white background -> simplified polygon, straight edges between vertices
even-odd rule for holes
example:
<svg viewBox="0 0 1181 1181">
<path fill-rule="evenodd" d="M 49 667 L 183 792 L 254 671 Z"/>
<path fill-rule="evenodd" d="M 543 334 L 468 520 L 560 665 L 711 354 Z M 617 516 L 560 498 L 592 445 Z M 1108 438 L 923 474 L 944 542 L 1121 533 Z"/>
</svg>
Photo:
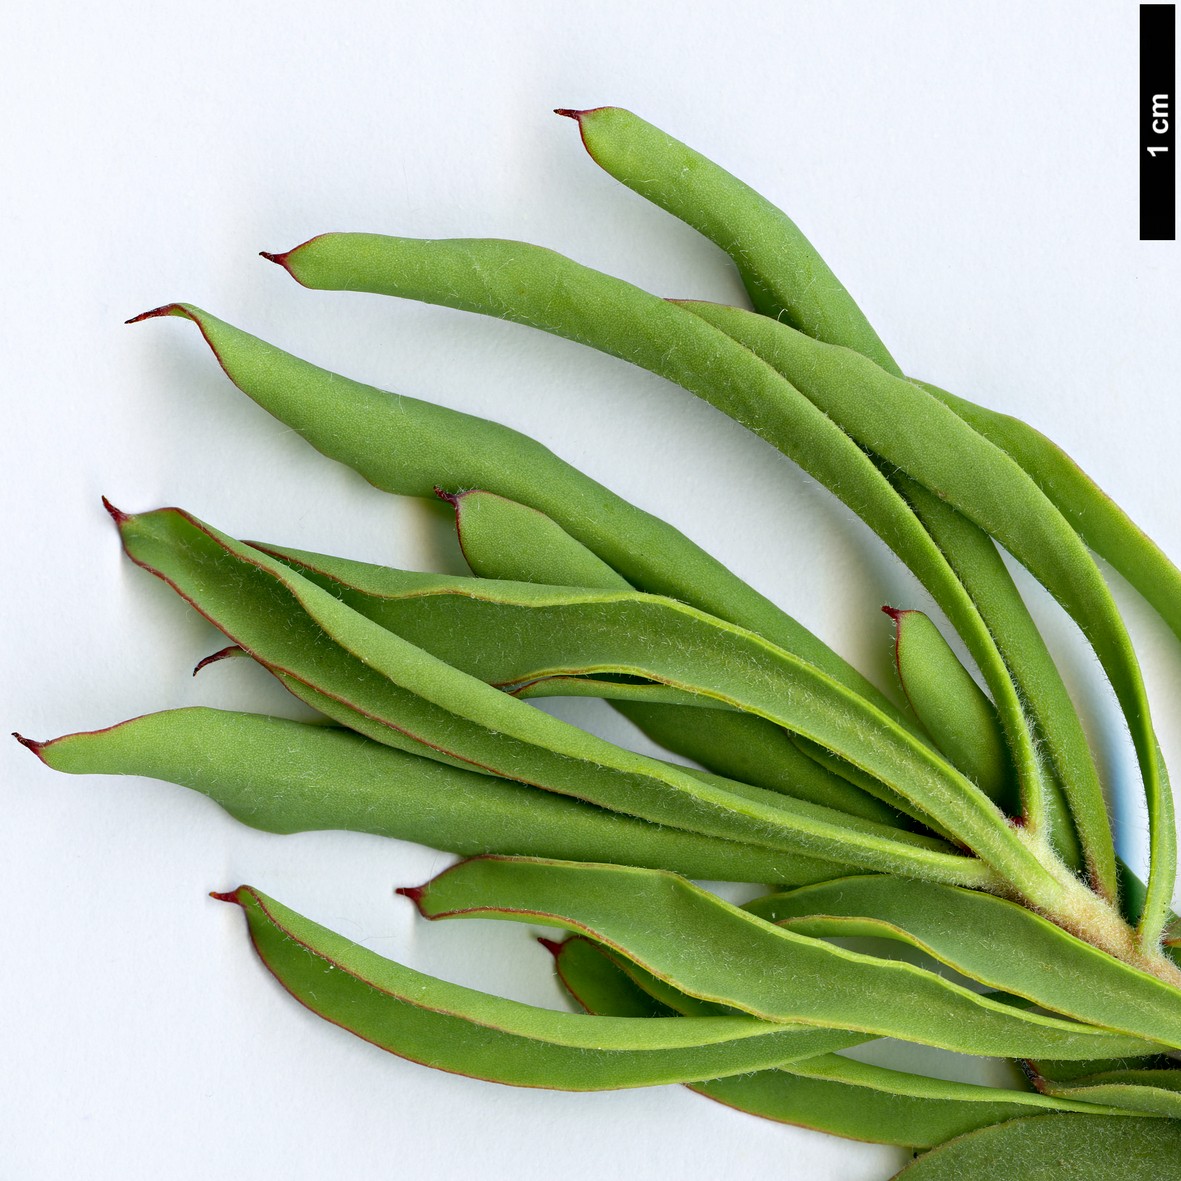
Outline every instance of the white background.
<svg viewBox="0 0 1181 1181">
<path fill-rule="evenodd" d="M 236 392 L 216 369 L 192 326 L 172 319 L 124 329 L 126 316 L 184 298 L 329 368 L 521 427 L 636 503 L 674 522 L 888 685 L 888 630 L 880 602 L 923 602 L 906 576 L 831 499 L 763 445 L 681 391 L 617 362 L 515 326 L 375 297 L 306 292 L 256 256 L 334 229 L 531 239 L 668 295 L 738 299 L 740 289 L 720 252 L 598 171 L 554 106 L 626 105 L 711 156 L 783 205 L 822 250 L 908 371 L 1029 419 L 1064 444 L 1173 555 L 1181 554 L 1176 246 L 1137 242 L 1137 5 L 1129 3 L 694 3 L 287 4 L 22 4 L 0 30 L 4 399 L 3 726 L 41 739 L 162 708 L 198 703 L 300 715 L 298 707 L 246 661 L 187 675 L 220 638 L 167 590 L 123 559 L 99 494 L 132 511 L 179 503 L 231 533 L 417 567 L 458 569 L 444 514 L 382 495 L 318 455 Z M 311 916 L 417 968 L 538 1003 L 563 1006 L 545 954 L 519 926 L 421 923 L 391 887 L 425 880 L 450 858 L 413 846 L 343 833 L 277 838 L 239 827 L 197 794 L 145 780 L 61 777 L 6 742 L 2 771 L 0 1173 L 4 1178 L 390 1177 L 885 1178 L 904 1154 L 755 1121 L 674 1088 L 586 1096 L 513 1090 L 428 1071 L 391 1057 L 318 1020 L 285 997 L 249 951 L 240 913 L 205 896 L 247 880 Z M 1166 753 L 1181 760 L 1178 646 L 1119 585 L 1151 678 Z M 1071 646 L 1065 660 L 1098 722 L 1103 758 L 1130 797 L 1136 787 L 1091 658 Z M 1134 808 L 1125 808 L 1120 837 L 1135 856 Z M 624 725 L 601 710 L 591 723 L 622 738 Z M 1050 612 L 1050 634 L 1070 642 L 1070 629 Z"/>
</svg>

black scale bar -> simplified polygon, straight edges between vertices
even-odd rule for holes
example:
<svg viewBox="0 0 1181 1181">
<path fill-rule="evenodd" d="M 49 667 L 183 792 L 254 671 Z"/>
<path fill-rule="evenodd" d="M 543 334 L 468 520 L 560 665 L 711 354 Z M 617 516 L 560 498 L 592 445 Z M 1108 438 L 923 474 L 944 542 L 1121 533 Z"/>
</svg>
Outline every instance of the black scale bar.
<svg viewBox="0 0 1181 1181">
<path fill-rule="evenodd" d="M 1140 240 L 1175 240 L 1175 85 L 1175 4 L 1140 4 Z"/>
</svg>

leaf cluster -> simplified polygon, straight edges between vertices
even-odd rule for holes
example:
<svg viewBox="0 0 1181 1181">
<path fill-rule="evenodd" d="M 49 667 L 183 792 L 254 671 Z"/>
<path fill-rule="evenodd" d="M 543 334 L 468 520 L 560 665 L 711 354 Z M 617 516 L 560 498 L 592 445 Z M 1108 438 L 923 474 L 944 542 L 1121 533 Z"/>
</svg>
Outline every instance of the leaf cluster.
<svg viewBox="0 0 1181 1181">
<path fill-rule="evenodd" d="M 426 976 L 363 949 L 247 885 L 221 897 L 242 907 L 257 954 L 288 991 L 317 1013 L 401 1057 L 503 1083 L 587 1090 L 678 1082 L 756 1116 L 928 1151 L 899 1175 L 909 1178 L 1048 1176 L 1067 1152 L 1076 1177 L 1164 1176 L 1181 1146 L 1181 971 L 1173 961 L 1174 807 L 1136 654 L 1094 554 L 1121 571 L 1181 636 L 1181 573 L 1065 454 L 1030 427 L 904 375 L 852 298 L 788 217 L 724 170 L 625 110 L 572 111 L 590 156 L 611 175 L 706 235 L 734 259 L 753 308 L 669 301 L 535 245 L 489 240 L 422 241 L 367 234 L 325 234 L 272 259 L 305 287 L 381 293 L 513 320 L 621 357 L 701 397 L 778 448 L 855 511 L 922 583 L 969 654 L 979 678 L 961 664 L 938 622 L 917 610 L 892 610 L 902 705 L 881 692 L 823 641 L 671 526 L 610 492 L 534 440 L 498 424 L 364 385 L 300 360 L 189 304 L 170 304 L 136 319 L 173 315 L 195 323 L 230 381 L 318 449 L 390 493 L 448 500 L 472 577 L 419 574 L 233 537 L 175 507 L 131 515 L 109 506 L 129 558 L 170 586 L 227 636 L 226 655 L 251 657 L 326 719 L 315 725 L 207 709 L 176 710 L 27 746 L 58 771 L 147 775 L 201 790 L 246 824 L 281 833 L 340 827 L 419 841 L 467 858 L 423 886 L 403 889 L 427 919 L 484 917 L 560 928 L 554 966 L 582 1013 L 540 1010 Z M 1002 549 L 1026 567 L 1080 627 L 1119 703 L 1137 754 L 1150 825 L 1150 872 L 1141 884 L 1117 858 L 1102 779 L 1062 677 L 1002 558 Z M 863 1061 L 847 1052 L 880 1037 L 1021 1063 L 1024 1083 L 1002 1088 L 948 1082 Z M 605 698 L 678 761 L 642 756 L 534 708 L 533 699 L 561 695 Z M 739 909 L 693 883 L 704 879 L 757 883 L 769 892 Z"/>
</svg>

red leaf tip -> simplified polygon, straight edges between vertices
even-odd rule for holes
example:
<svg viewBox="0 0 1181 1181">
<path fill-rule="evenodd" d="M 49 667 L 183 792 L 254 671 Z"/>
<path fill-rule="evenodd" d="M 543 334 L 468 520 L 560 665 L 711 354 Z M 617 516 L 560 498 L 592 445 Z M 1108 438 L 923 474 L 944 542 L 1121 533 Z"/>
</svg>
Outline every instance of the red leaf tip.
<svg viewBox="0 0 1181 1181">
<path fill-rule="evenodd" d="M 880 610 L 889 616 L 896 624 L 900 622 L 902 616 L 907 613 L 906 609 L 900 609 L 887 605 L 883 605 Z"/>
<path fill-rule="evenodd" d="M 125 324 L 135 324 L 149 319 L 176 314 L 179 308 L 176 302 L 160 306 L 135 316 L 125 321 Z"/>
<path fill-rule="evenodd" d="M 395 893 L 411 900 L 421 912 L 421 900 L 425 891 L 425 886 L 396 887 Z"/>
<path fill-rule="evenodd" d="M 554 113 L 564 117 L 568 117 L 577 121 L 581 124 L 582 119 L 587 116 L 593 115 L 599 112 L 614 109 L 609 106 L 601 106 L 599 107 L 582 109 L 560 108 L 555 108 Z"/>
<path fill-rule="evenodd" d="M 205 657 L 198 662 L 193 669 L 192 674 L 194 677 L 204 668 L 209 665 L 236 654 L 241 651 L 239 645 L 229 645 Z"/>
<path fill-rule="evenodd" d="M 545 937 L 538 937 L 537 942 L 553 955 L 556 959 L 559 955 L 563 945 L 562 941 L 549 939 Z"/>
<path fill-rule="evenodd" d="M 118 526 L 129 519 L 129 515 L 123 512 L 112 504 L 104 494 L 101 499 L 104 507 Z"/>
<path fill-rule="evenodd" d="M 267 251 L 260 251 L 259 256 L 281 267 L 297 282 L 306 287 L 308 285 L 300 276 L 292 264 L 293 257 L 321 238 L 334 236 L 330 235 L 318 235 L 286 251 L 275 253 Z"/>
<path fill-rule="evenodd" d="M 45 743 L 30 739 L 14 731 L 12 735 L 20 744 L 30 750 L 39 757 L 41 757 L 41 750 L 46 745 Z"/>
<path fill-rule="evenodd" d="M 236 904 L 242 904 L 239 896 L 242 886 L 232 891 L 223 893 L 215 891 L 209 891 L 209 897 L 218 901 Z"/>
<path fill-rule="evenodd" d="M 458 508 L 461 494 L 446 491 L 441 486 L 435 485 L 433 490 L 436 496 L 456 508 Z"/>
</svg>

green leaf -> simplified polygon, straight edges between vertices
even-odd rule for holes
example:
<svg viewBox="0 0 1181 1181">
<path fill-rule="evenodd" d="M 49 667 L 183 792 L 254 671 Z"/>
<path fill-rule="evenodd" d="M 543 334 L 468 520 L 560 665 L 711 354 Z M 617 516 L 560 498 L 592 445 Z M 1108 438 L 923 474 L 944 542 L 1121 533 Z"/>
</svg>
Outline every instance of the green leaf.
<svg viewBox="0 0 1181 1181">
<path fill-rule="evenodd" d="M 602 807 L 688 831 L 874 869 L 893 867 L 961 882 L 996 880 L 982 862 L 950 852 L 941 843 L 740 784 L 741 793 L 725 790 L 683 770 L 625 750 L 537 710 L 448 665 L 367 618 L 274 559 L 174 509 L 136 516 L 117 514 L 125 548 L 134 561 L 161 577 L 273 673 L 296 695 L 344 725 L 388 745 L 573 796 Z"/>
<path fill-rule="evenodd" d="M 390 492 L 434 499 L 435 490 L 487 489 L 544 512 L 639 589 L 676 598 L 763 635 L 810 662 L 905 722 L 886 697 L 828 646 L 672 526 L 620 498 L 529 437 L 497 423 L 359 383 L 299 359 L 188 304 L 177 303 L 144 314 L 137 321 L 170 314 L 195 322 L 229 378 L 247 395 L 329 457 L 345 463 L 378 488 Z"/>
<path fill-rule="evenodd" d="M 863 955 L 781 929 L 723 901 L 675 875 L 656 871 L 492 856 L 463 862 L 409 893 L 426 917 L 493 917 L 565 927 L 611 947 L 682 992 L 773 1020 L 800 1021 L 919 1042 L 967 1053 L 1012 1057 L 1084 1058 L 1147 1053 L 1157 1048 L 1151 1042 L 1053 1017 L 1019 1011 L 908 964 Z"/>
<path fill-rule="evenodd" d="M 625 359 L 685 387 L 766 438 L 847 503 L 894 549 L 931 591 L 968 644 L 998 702 L 1007 730 L 1033 831 L 1040 836 L 1042 776 L 1032 736 L 1008 672 L 977 607 L 945 555 L 886 476 L 843 429 L 752 350 L 685 309 L 549 251 L 522 243 L 487 240 L 421 241 L 361 234 L 326 234 L 275 258 L 301 283 L 316 288 L 367 291 L 432 302 L 521 322 L 580 342 Z"/>
<path fill-rule="evenodd" d="M 866 318 L 813 246 L 782 211 L 714 163 L 629 112 L 611 107 L 565 113 L 577 118 L 587 151 L 612 175 L 710 238 L 732 257 L 757 311 L 817 340 L 856 351 L 895 377 L 902 373 Z M 987 623 L 1037 726 L 1057 782 L 1046 783 L 1043 803 L 1032 768 L 1019 761 L 1027 821 L 1048 825 L 1050 840 L 1069 865 L 1079 864 L 1074 834 L 1062 800 L 1064 787 L 1079 806 L 1089 872 L 1097 888 L 1111 899 L 1116 895 L 1114 851 L 1104 812 L 1098 776 L 1078 717 L 1055 667 L 1005 570 L 973 535 L 974 527 L 933 497 L 917 496 L 902 473 L 886 468 L 887 479 L 906 494 L 919 517 L 954 567 Z M 1025 744 L 1017 702 L 1007 691 L 987 646 L 968 634 L 969 643 L 999 701 L 1006 729 L 1020 750 Z M 1059 453 L 1057 463 L 1042 461 L 1036 477 L 1043 486 L 1062 469 L 1068 477 L 1074 474 L 1071 462 Z M 1119 509 L 1081 499 L 1079 517 L 1107 522 Z M 1174 590 L 1181 579 L 1158 551 L 1147 555 L 1171 576 Z M 1046 442 L 1013 420 L 1002 420 L 1024 444 L 1027 434 Z"/>
<path fill-rule="evenodd" d="M 739 1016 L 660 1020 L 601 1017 L 553 1011 L 507 1000 L 430 977 L 382 957 L 292 911 L 247 885 L 229 894 L 215 896 L 243 907 L 256 952 L 286 990 L 310 1010 L 385 1050 L 435 1068 L 511 1085 L 585 1091 L 645 1086 L 758 1069 L 849 1042 L 849 1035 L 798 1027 L 786 1027 Z"/>
<path fill-rule="evenodd" d="M 763 1118 L 799 1125 L 850 1138 L 915 1147 L 930 1147 L 956 1135 L 1037 1110 L 1089 1110 L 1089 1105 L 1027 1092 L 950 1082 L 883 1068 L 833 1054 L 825 1054 L 794 1062 L 788 1067 L 691 1084 L 690 1088 L 713 1100 Z M 569 991 L 588 1012 L 621 1016 L 668 1016 L 677 1011 L 645 992 L 652 978 L 639 985 L 617 958 L 585 938 L 571 937 L 555 949 L 557 972 Z"/>
<path fill-rule="evenodd" d="M 577 118 L 587 152 L 613 176 L 711 239 L 732 257 L 757 311 L 821 341 L 853 349 L 896 377 L 902 373 L 868 321 L 813 246 L 783 212 L 716 164 L 629 112 L 611 107 L 561 112 Z M 974 535 L 974 527 L 933 497 L 921 497 L 896 470 L 885 469 L 887 480 L 905 493 L 918 516 L 954 567 L 991 631 L 1033 716 L 1058 782 L 1046 782 L 1044 804 L 1031 762 L 1020 766 L 1027 819 L 1041 825 L 1043 809 L 1051 841 L 1068 864 L 1078 865 L 1079 852 L 1062 797 L 1062 785 L 1091 806 L 1084 820 L 1088 866 L 1096 886 L 1109 897 L 1116 895 L 1112 842 L 1106 830 L 1097 775 L 1083 731 L 1060 677 L 1003 566 Z M 969 643 L 1000 701 L 1005 724 L 1019 749 L 1026 746 L 1018 702 L 1008 693 L 987 645 L 969 634 Z M 935 592 L 945 610 L 950 603 Z"/>
<path fill-rule="evenodd" d="M 1045 797 L 1039 800 L 1048 838 L 1061 858 L 1075 870 L 1085 866 L 1096 890 L 1112 900 L 1117 892 L 1111 862 L 1114 846 L 1105 811 L 1099 775 L 1081 720 L 1053 658 L 992 538 L 945 502 L 895 469 L 887 469 L 891 480 L 912 507 L 932 539 L 947 556 L 965 590 L 976 605 L 1034 733 L 1043 770 L 1040 786 Z M 1006 737 L 1013 732 L 1012 699 L 1002 683 L 998 694 L 996 672 L 985 680 L 1002 708 L 998 711 Z M 1066 798 L 1083 801 L 1082 848 Z M 1028 782 L 1022 786 L 1026 820 L 1033 818 Z M 978 644 L 968 649 L 979 664 L 982 652 Z M 991 653 L 984 652 L 983 670 L 990 668 Z"/>
<path fill-rule="evenodd" d="M 895 657 L 900 683 L 917 716 L 941 749 L 955 766 L 983 789 L 991 798 L 1003 804 L 1011 788 L 1012 770 L 996 708 L 962 665 L 934 623 L 922 611 L 887 609 L 895 624 Z"/>
<path fill-rule="evenodd" d="M 626 591 L 591 591 L 411 573 L 291 550 L 270 550 L 335 593 L 353 609 L 449 663 L 485 681 L 512 686 L 552 676 L 615 673 L 655 680 L 709 701 L 750 712 L 824 746 L 903 796 L 1003 873 L 1016 872 L 1037 891 L 1048 874 L 981 791 L 873 707 L 809 666 L 758 637 L 679 603 Z M 857 843 L 860 832 L 888 835 L 852 819 L 846 822 L 848 843 Z M 894 833 L 895 840 L 916 841 L 908 834 Z M 892 870 L 879 862 L 870 868 Z"/>
<path fill-rule="evenodd" d="M 25 742 L 52 768 L 74 774 L 125 774 L 150 776 L 201 791 L 242 822 L 266 831 L 288 833 L 322 829 L 345 829 L 408 840 L 466 856 L 498 852 L 670 868 L 697 879 L 797 883 L 827 879 L 843 872 L 840 864 L 655 825 L 556 794 L 397 750 L 335 727 L 201 708 L 189 708 L 147 715 L 99 731 L 69 735 L 42 743 Z"/>
<path fill-rule="evenodd" d="M 1058 1114 L 1017 1119 L 959 1137 L 927 1153 L 896 1175 L 896 1181 L 1012 1181 L 1157 1181 L 1174 1175 L 1181 1152 L 1181 1124 L 1175 1121 L 1075 1114 Z"/>
<path fill-rule="evenodd" d="M 551 583 L 529 595 L 520 584 L 491 578 L 483 568 L 478 579 L 423 575 L 256 542 L 251 543 L 342 599 L 354 609 L 456 667 L 507 689 L 523 699 L 556 695 L 584 695 L 608 698 L 655 740 L 697 760 L 715 773 L 885 824 L 897 825 L 901 809 L 924 821 L 929 818 L 888 787 L 872 778 L 863 791 L 820 765 L 799 748 L 793 736 L 765 717 L 738 713 L 717 698 L 689 688 L 672 688 L 643 677 L 610 673 L 554 672 L 559 661 L 571 666 L 573 653 L 587 645 L 572 629 L 583 624 L 546 621 L 546 612 L 561 604 L 553 586 L 582 586 L 562 579 L 589 572 L 590 552 L 563 533 L 562 537 L 581 552 L 575 561 L 547 562 L 546 571 L 553 579 L 529 578 L 529 584 Z M 534 548 L 532 534 L 514 539 L 531 554 L 557 549 L 553 523 L 536 511 L 515 505 L 531 526 L 536 519 L 553 527 L 542 531 L 542 545 Z M 590 585 L 623 592 L 622 602 L 632 601 L 631 588 L 617 577 Z M 461 518 L 461 536 L 477 536 L 491 549 L 485 533 L 466 515 Z M 648 637 L 636 637 L 634 659 L 661 646 Z M 465 505 L 474 494 L 497 503 L 500 518 L 510 501 L 469 492 L 458 499 Z M 600 611 L 610 610 L 611 595 L 596 598 Z M 602 652 L 595 652 L 596 668 L 605 668 Z M 477 524 L 488 524 L 486 512 Z"/>
<path fill-rule="evenodd" d="M 1119 1069 L 1077 1076 L 1066 1082 L 1042 1077 L 1034 1078 L 1040 1091 L 1052 1096 L 1106 1104 L 1112 1107 L 1138 1113 L 1181 1119 L 1181 1068 Z"/>
<path fill-rule="evenodd" d="M 1117 695 L 1137 751 L 1149 809 L 1152 868 L 1141 929 L 1147 946 L 1158 943 L 1176 874 L 1176 843 L 1171 794 L 1152 727 L 1150 710 L 1138 662 L 1114 600 L 1085 544 L 1027 471 L 935 397 L 906 380 L 888 374 L 857 353 L 818 342 L 768 318 L 721 305 L 699 303 L 686 306 L 752 349 L 793 383 L 862 446 L 897 467 L 999 541 L 1047 588 L 1080 627 L 1099 659 Z M 1094 833 L 1107 823 L 1102 798 L 1074 797 L 1071 802 L 1077 822 Z M 1109 871 L 1114 881 L 1114 852 Z"/>
<path fill-rule="evenodd" d="M 1174 633 L 1181 639 L 1181 571 L 1106 493 L 1062 449 L 1035 428 L 1015 418 L 978 405 L 927 382 L 913 382 L 955 412 L 979 434 L 1012 457 L 1030 475 L 1090 548 L 1112 565 L 1148 601 Z"/>
<path fill-rule="evenodd" d="M 1158 955 L 1138 968 L 1109 956 L 1014 902 L 980 893 L 878 876 L 856 876 L 759 899 L 747 905 L 749 912 L 805 935 L 870 935 L 903 941 L 921 949 L 965 976 L 1005 992 L 1022 996 L 1047 1009 L 1097 1025 L 1181 1046 L 1181 972 Z"/>
<path fill-rule="evenodd" d="M 444 496 L 455 509 L 457 536 L 465 559 L 476 576 L 501 580 L 603 589 L 634 589 L 627 579 L 544 512 L 482 489 L 469 489 Z"/>
<path fill-rule="evenodd" d="M 856 351 L 896 377 L 902 373 L 868 321 L 813 246 L 783 212 L 716 164 L 626 110 L 609 107 L 586 111 L 562 111 L 578 120 L 587 151 L 610 174 L 699 231 L 729 253 L 757 310 L 816 339 Z M 909 491 L 905 477 L 881 464 L 887 482 L 902 491 L 974 601 L 1043 730 L 1041 738 L 1059 775 L 1075 795 L 1101 804 L 1101 794 L 1088 747 L 1069 698 L 1040 639 L 1002 565 L 979 561 L 981 546 L 973 525 L 951 510 L 940 514 Z M 1003 667 L 952 589 L 951 598 L 934 586 L 935 597 L 958 625 L 969 624 L 968 641 L 1001 705 L 1005 727 L 1016 747 L 1026 820 L 1034 827 L 1047 826 L 1049 840 L 1070 866 L 1078 866 L 1080 854 L 1058 782 L 1040 780 L 1019 699 L 1007 685 Z M 1086 834 L 1088 868 L 1097 887 L 1109 897 L 1116 895 L 1112 843 L 1100 808 L 1090 812 Z M 1029 694 L 1027 681 L 1050 674 L 1045 703 Z M 897 552 L 923 579 L 923 554 Z M 785 449 L 789 431 L 770 441 Z M 1016 630 L 1036 637 L 1032 649 Z"/>
<path fill-rule="evenodd" d="M 764 314 L 782 319 L 812 336 L 858 350 L 892 373 L 901 372 L 883 343 L 834 273 L 787 215 L 728 172 L 658 128 L 619 107 L 604 107 L 591 110 L 558 112 L 577 118 L 585 147 L 597 164 L 634 191 L 692 226 L 731 256 L 756 307 Z"/>
<path fill-rule="evenodd" d="M 1056 1097 L 1086 1101 L 1141 1114 L 1170 1118 L 1176 1120 L 1181 1119 L 1181 1097 L 1176 1088 L 1148 1085 L 1148 1080 L 1116 1076 L 1109 1079 L 1095 1077 L 1087 1085 L 1046 1092 Z"/>
</svg>

